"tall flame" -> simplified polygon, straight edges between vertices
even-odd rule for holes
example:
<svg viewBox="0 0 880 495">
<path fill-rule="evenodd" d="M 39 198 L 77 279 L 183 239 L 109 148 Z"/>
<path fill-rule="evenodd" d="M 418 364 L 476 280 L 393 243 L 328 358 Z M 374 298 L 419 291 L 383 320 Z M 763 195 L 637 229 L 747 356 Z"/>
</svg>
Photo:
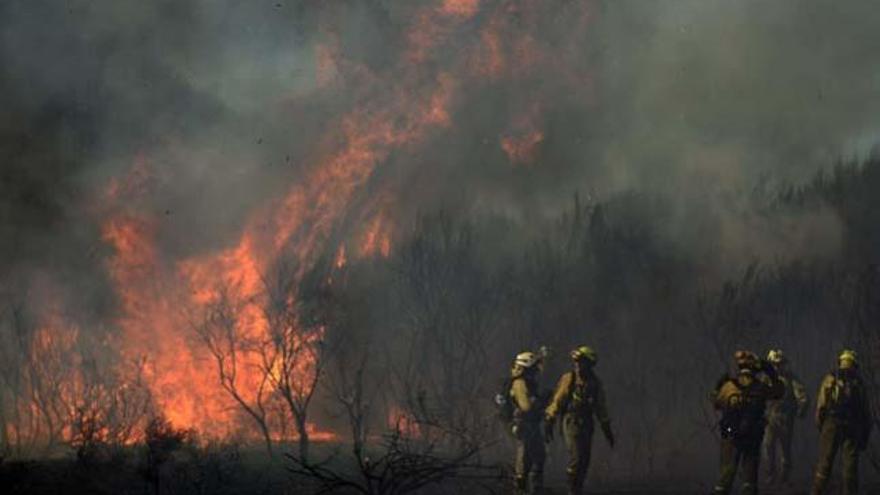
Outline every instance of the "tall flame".
<svg viewBox="0 0 880 495">
<path fill-rule="evenodd" d="M 299 281 L 327 251 L 335 254 L 335 268 L 343 268 L 352 256 L 390 256 L 395 224 L 380 199 L 374 198 L 352 236 L 348 249 L 334 237 L 350 210 L 364 200 L 359 196 L 378 168 L 395 153 L 416 149 L 434 134 L 453 125 L 454 106 L 466 85 L 490 84 L 497 79 L 540 73 L 539 67 L 559 70 L 572 85 L 582 85 L 586 78 L 565 68 L 552 45 L 540 43 L 532 34 L 516 31 L 522 22 L 534 28 L 541 1 L 526 0 L 492 3 L 475 0 L 438 0 L 416 10 L 403 36 L 407 44 L 398 62 L 385 72 L 374 73 L 359 65 L 354 72 L 382 90 L 355 94 L 356 105 L 334 120 L 296 182 L 251 212 L 226 247 L 178 259 L 171 258 L 159 245 L 162 225 L 148 208 L 138 209 L 131 196 L 148 195 L 160 180 L 152 176 L 149 154 L 137 155 L 127 177 L 111 180 L 106 188 L 100 237 L 113 250 L 105 265 L 120 304 L 116 324 L 121 330 L 119 352 L 128 359 L 146 357 L 144 373 L 157 407 L 176 426 L 197 429 L 210 436 L 236 435 L 241 423 L 241 412 L 220 386 L 212 357 L 193 335 L 194 321 L 224 294 L 240 309 L 235 330 L 251 341 L 269 341 L 271 324 L 262 306 L 267 277 L 287 261 L 292 261 L 294 281 Z M 532 162 L 544 137 L 538 105 L 524 101 L 516 121 L 499 133 L 502 148 L 512 162 Z M 337 38 L 328 34 L 329 41 L 315 46 L 315 88 L 324 92 L 349 73 Z M 256 355 L 243 353 L 235 381 L 246 402 L 255 399 L 261 378 L 260 368 L 267 366 Z M 314 355 L 294 367 L 298 387 L 309 387 L 317 366 Z M 331 328 L 301 331 L 299 345 L 315 345 Z M 54 322 L 46 333 L 64 335 L 66 326 Z M 472 40 L 461 48 L 453 43 L 472 30 Z M 333 436 L 310 424 L 310 431 L 326 439 Z M 590 13 L 583 7 L 575 12 L 586 21 Z M 272 367 L 273 379 L 282 372 Z"/>
<path fill-rule="evenodd" d="M 235 424 L 233 406 L 220 390 L 210 359 L 188 336 L 189 317 L 217 299 L 220 287 L 244 308 L 238 323 L 243 336 L 266 340 L 270 324 L 256 302 L 264 288 L 265 276 L 278 261 L 290 256 L 295 260 L 299 279 L 323 251 L 339 218 L 348 210 L 357 191 L 392 151 L 421 142 L 431 130 L 451 125 L 450 106 L 457 83 L 450 74 L 440 73 L 435 77 L 432 90 L 406 80 L 391 89 L 389 100 L 367 102 L 341 117 L 335 129 L 325 140 L 325 146 L 336 145 L 279 199 L 262 206 L 248 219 L 236 244 L 226 249 L 181 260 L 169 267 L 156 248 L 154 241 L 156 226 L 148 216 L 121 214 L 112 216 L 104 223 L 103 238 L 116 252 L 107 265 L 123 306 L 119 323 L 125 332 L 125 352 L 150 356 L 149 380 L 159 406 L 173 423 L 221 435 L 231 434 Z M 367 231 L 361 254 L 377 253 L 387 257 L 390 249 L 389 224 L 378 216 Z M 260 379 L 258 357 L 245 355 L 236 380 L 246 400 L 251 399 Z M 320 84 L 326 84 L 335 69 L 334 52 L 328 47 L 318 50 Z M 451 17 L 464 18 L 475 13 L 477 2 L 445 2 L 440 11 Z M 294 370 L 300 378 L 314 372 L 315 363 L 305 361 Z M 132 172 L 135 177 L 143 176 L 144 161 L 138 160 Z M 119 185 L 112 183 L 108 197 L 117 198 Z M 339 250 L 337 265 L 345 264 L 345 251 Z M 441 42 L 433 38 L 428 45 Z"/>
</svg>

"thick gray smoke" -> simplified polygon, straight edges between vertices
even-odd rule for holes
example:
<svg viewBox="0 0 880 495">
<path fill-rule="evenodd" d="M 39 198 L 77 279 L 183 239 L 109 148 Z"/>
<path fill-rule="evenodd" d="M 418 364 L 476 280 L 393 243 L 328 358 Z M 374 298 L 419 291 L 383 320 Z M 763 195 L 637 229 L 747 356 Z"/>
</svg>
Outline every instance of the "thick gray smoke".
<svg viewBox="0 0 880 495">
<path fill-rule="evenodd" d="M 417 149 L 393 156 L 378 167 L 407 185 L 399 196 L 401 210 L 454 202 L 502 207 L 527 216 L 567 200 L 576 189 L 602 196 L 628 188 L 713 190 L 751 186 L 760 178 L 803 178 L 841 154 L 863 153 L 880 125 L 877 77 L 873 56 L 880 47 L 879 14 L 870 2 L 732 2 L 703 0 L 654 2 L 475 2 L 480 10 L 426 63 L 454 72 L 465 70 L 456 51 L 486 43 L 481 37 L 494 23 L 508 65 L 526 64 L 514 42 L 527 37 L 541 57 L 556 53 L 561 64 L 540 63 L 540 71 L 513 78 L 509 67 L 497 80 L 470 85 L 455 106 L 451 126 Z M 317 143 L 339 116 L 357 102 L 381 97 L 382 84 L 392 80 L 419 9 L 433 2 L 188 1 L 74 2 L 11 1 L 3 3 L 0 91 L 2 157 L 2 263 L 4 278 L 20 264 L 77 266 L 95 259 L 94 198 L 111 177 L 124 176 L 139 156 L 148 161 L 158 184 L 143 198 L 145 208 L 167 215 L 161 234 L 171 255 L 179 256 L 224 242 L 238 230 L 247 212 L 285 188 L 316 158 Z M 500 146 L 500 137 L 532 130 L 543 135 L 528 163 L 512 163 Z M 319 42 L 333 47 L 339 64 L 330 68 L 330 89 L 320 87 Z M 588 13 L 585 30 L 563 18 L 579 11 Z M 577 83 L 559 81 L 579 76 Z"/>
<path fill-rule="evenodd" d="M 604 145 L 608 174 L 626 186 L 635 183 L 736 184 L 749 187 L 759 177 L 800 179 L 844 154 L 864 153 L 877 137 L 877 73 L 870 60 L 880 41 L 877 31 L 878 13 L 871 2 L 775 2 L 674 1 L 668 2 L 608 2 L 603 22 L 597 22 L 606 58 L 598 69 L 604 80 L 608 138 Z"/>
<path fill-rule="evenodd" d="M 723 325 L 713 320 L 694 330 L 690 322 L 697 291 L 712 295 L 723 281 L 741 279 L 748 263 L 842 258 L 848 224 L 825 202 L 766 213 L 761 197 L 781 183 L 803 183 L 839 158 L 867 155 L 880 131 L 880 12 L 875 1 L 639 0 L 124 0 L 7 0 L 0 2 L 0 312 L 17 302 L 40 315 L 47 300 L 62 300 L 64 316 L 112 334 L 120 320 L 142 307 L 123 296 L 109 270 L 117 255 L 101 224 L 128 215 L 147 220 L 162 267 L 236 246 L 245 228 L 272 230 L 279 221 L 252 222 L 297 185 L 338 184 L 300 196 L 306 217 L 284 243 L 313 242 L 318 255 L 334 256 L 340 244 L 356 244 L 375 217 L 390 222 L 395 249 L 383 270 L 355 282 L 351 332 L 377 330 L 371 337 L 399 343 L 403 317 L 383 308 L 424 302 L 432 319 L 426 329 L 485 327 L 511 352 L 555 333 L 560 348 L 587 329 L 607 359 L 610 395 L 622 405 L 690 407 L 704 392 L 680 377 L 716 372 L 702 335 Z M 752 345 L 765 345 L 765 328 L 791 329 L 784 343 L 799 342 L 794 320 L 763 322 L 732 314 L 730 328 L 753 325 Z M 682 441 L 668 470 L 688 471 L 691 455 L 704 454 L 709 429 Z M 434 301 L 397 279 L 408 269 L 452 302 L 435 312 Z M 623 425 L 644 427 L 646 439 L 661 439 L 641 407 L 620 408 Z M 828 337 L 816 322 L 816 340 L 800 344 L 813 364 L 825 362 Z M 509 360 L 492 342 L 490 354 L 477 359 L 482 381 Z M 669 430 L 706 420 L 658 409 L 650 414 L 671 418 Z M 136 257 L 127 267 L 130 286 L 156 274 L 140 272 Z M 647 363 L 631 381 L 625 365 Z M 424 108 L 443 87 L 449 99 Z M 491 225 L 492 229 L 471 236 L 468 225 Z M 509 306 L 492 306 L 506 289 Z M 323 166 L 330 181 L 314 180 Z M 440 265 L 439 276 L 420 268 Z M 675 349 L 657 359 L 663 345 Z M 524 282 L 512 289 L 506 277 Z"/>
</svg>

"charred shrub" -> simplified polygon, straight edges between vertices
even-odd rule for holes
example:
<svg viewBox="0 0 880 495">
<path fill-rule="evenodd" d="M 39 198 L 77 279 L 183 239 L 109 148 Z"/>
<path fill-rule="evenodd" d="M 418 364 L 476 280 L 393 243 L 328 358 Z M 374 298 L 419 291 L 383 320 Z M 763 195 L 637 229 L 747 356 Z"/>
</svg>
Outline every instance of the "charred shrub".
<svg viewBox="0 0 880 495">
<path fill-rule="evenodd" d="M 145 459 L 142 473 L 154 494 L 160 493 L 160 483 L 163 471 L 165 467 L 173 457 L 175 453 L 184 449 L 193 449 L 195 444 L 195 433 L 191 430 L 174 428 L 170 422 L 162 416 L 151 419 L 145 429 Z"/>
</svg>

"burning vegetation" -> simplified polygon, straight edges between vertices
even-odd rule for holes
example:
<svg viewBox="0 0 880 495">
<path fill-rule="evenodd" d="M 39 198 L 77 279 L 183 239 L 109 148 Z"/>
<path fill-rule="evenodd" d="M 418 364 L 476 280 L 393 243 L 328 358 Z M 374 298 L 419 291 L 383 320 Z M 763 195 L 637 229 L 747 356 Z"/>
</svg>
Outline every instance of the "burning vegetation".
<svg viewBox="0 0 880 495">
<path fill-rule="evenodd" d="M 411 12 L 412 24 L 402 27 L 401 59 L 378 71 L 360 67 L 350 76 L 376 90 L 358 90 L 353 106 L 332 120 L 302 173 L 285 192 L 258 205 L 242 224 L 240 235 L 230 245 L 180 258 L 164 252 L 158 241 L 165 213 L 148 207 L 152 196 L 171 179 L 171 170 L 157 171 L 149 153 L 138 153 L 129 171 L 121 177 L 111 177 L 97 207 L 101 241 L 109 248 L 103 264 L 118 306 L 115 316 L 104 324 L 118 328 L 111 352 L 143 364 L 135 376 L 150 393 L 153 411 L 177 427 L 193 429 L 206 438 L 253 437 L 252 421 L 269 450 L 273 442 L 301 438 L 304 455 L 309 438 L 333 441 L 336 435 L 308 420 L 309 406 L 323 371 L 327 324 L 304 314 L 303 290 L 311 271 L 323 263 L 324 252 L 337 252 L 336 269 L 344 269 L 348 253 L 361 257 L 391 256 L 394 218 L 387 212 L 389 192 L 364 199 L 362 191 L 393 154 L 417 152 L 436 132 L 452 125 L 451 115 L 462 91 L 509 71 L 514 78 L 530 72 L 524 65 L 510 66 L 512 57 L 523 55 L 523 46 L 514 40 L 512 22 L 537 23 L 544 14 L 536 1 L 483 5 L 477 0 L 429 2 Z M 352 65 L 340 50 L 339 39 L 331 35 L 315 44 L 317 91 L 332 91 L 331 81 Z M 532 161 L 543 134 L 529 125 L 525 135 L 502 139 L 502 146 L 512 162 Z M 33 345 L 70 347 L 77 340 L 66 329 L 76 324 L 55 316 L 55 325 L 41 327 Z M 529 40 L 531 55 L 518 61 L 534 66 L 551 57 Z M 360 225 L 349 227 L 357 208 L 377 211 Z M 462 35 L 474 37 L 446 61 L 450 45 Z M 36 441 L 54 443 L 62 432 L 33 432 Z M 67 441 L 72 433 L 64 418 L 53 418 L 51 429 L 67 429 Z M 587 28 L 584 24 L 574 26 L 575 32 Z"/>
<path fill-rule="evenodd" d="M 619 434 L 616 458 L 593 468 L 598 483 L 610 486 L 635 479 L 698 478 L 716 432 L 702 398 L 730 352 L 739 346 L 783 346 L 810 378 L 826 371 L 830 347 L 859 347 L 874 393 L 880 393 L 878 237 L 880 160 L 868 157 L 771 184 L 745 173 L 747 159 L 797 162 L 815 150 L 754 153 L 738 149 L 743 122 L 696 132 L 706 117 L 685 102 L 674 126 L 689 151 L 664 152 L 665 100 L 652 93 L 675 83 L 620 83 L 641 71 L 619 69 L 616 28 L 641 29 L 644 18 L 609 2 L 556 0 L 429 0 L 312 6 L 298 1 L 218 10 L 198 3 L 163 0 L 132 15 L 121 6 L 99 13 L 86 2 L 72 2 L 67 14 L 98 34 L 71 42 L 85 63 L 86 78 L 62 92 L 52 84 L 24 88 L 0 78 L 13 112 L 33 129 L 0 128 L 0 158 L 16 166 L 0 184 L 8 197 L 0 277 L 0 472 L 27 491 L 35 476 L 4 470 L 3 462 L 75 455 L 78 481 L 96 493 L 120 493 L 133 483 L 152 493 L 251 491 L 398 494 L 429 490 L 496 491 L 508 484 L 510 448 L 491 402 L 518 352 L 543 345 L 559 350 L 588 342 L 603 354 L 602 371 Z M 70 180 L 33 179 L 24 171 L 45 164 L 51 176 L 64 177 L 65 159 L 83 163 Z M 233 43 L 221 36 L 239 16 L 250 29 Z M 258 451 L 273 474 L 263 478 L 243 460 Z M 550 351 L 546 385 L 568 364 Z M 40 7 L 52 26 L 70 23 L 49 7 Z M 624 47 L 648 45 L 644 33 L 623 38 Z M 26 26 L 28 9 L 0 6 Z M 27 60 L 10 56 L 12 71 L 32 71 Z M 40 105 L 25 97 L 31 91 L 50 93 Z M 705 71 L 726 71 L 712 59 Z M 751 141 L 764 147 L 767 131 Z M 674 56 L 655 53 L 657 65 Z"/>
</svg>

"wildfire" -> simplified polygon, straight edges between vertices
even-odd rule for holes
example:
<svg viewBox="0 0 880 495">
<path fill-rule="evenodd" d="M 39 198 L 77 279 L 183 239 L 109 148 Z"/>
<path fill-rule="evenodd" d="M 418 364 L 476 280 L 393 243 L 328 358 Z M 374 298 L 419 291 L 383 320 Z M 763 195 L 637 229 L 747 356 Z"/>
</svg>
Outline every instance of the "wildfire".
<svg viewBox="0 0 880 495">
<path fill-rule="evenodd" d="M 481 33 L 482 42 L 482 46 L 475 58 L 474 66 L 476 74 L 489 77 L 497 77 L 501 75 L 505 64 L 501 38 L 498 31 L 490 26 Z"/>
<path fill-rule="evenodd" d="M 208 431 L 219 431 L 221 435 L 229 432 L 230 417 L 213 380 L 203 369 L 190 348 L 186 333 L 187 324 L 185 319 L 186 301 L 178 292 L 179 286 L 172 280 L 165 280 L 166 273 L 152 239 L 155 228 L 147 219 L 120 215 L 111 218 L 104 224 L 103 239 L 114 248 L 115 254 L 107 264 L 120 299 L 123 315 L 118 322 L 125 334 L 122 353 L 133 358 L 142 355 L 148 356 L 147 378 L 158 406 L 166 417 L 176 425 L 199 428 Z"/>
<path fill-rule="evenodd" d="M 544 134 L 540 131 L 536 130 L 520 136 L 503 136 L 501 139 L 501 146 L 508 158 L 513 163 L 530 163 L 535 160 L 539 146 L 544 141 Z"/>
<path fill-rule="evenodd" d="M 371 88 L 362 92 L 353 89 L 353 106 L 330 119 L 325 136 L 318 140 L 295 183 L 251 211 L 226 245 L 176 260 L 157 243 L 163 233 L 159 215 L 131 198 L 149 197 L 165 180 L 153 174 L 148 154 L 138 153 L 127 176 L 110 179 L 100 200 L 101 239 L 112 251 L 104 263 L 118 303 L 118 352 L 128 361 L 143 358 L 143 377 L 157 407 L 176 427 L 198 429 L 204 436 L 229 437 L 240 429 L 243 413 L 218 380 L 215 360 L 227 357 L 210 353 L 193 333 L 215 306 L 226 303 L 235 320 L 227 330 L 245 343 L 239 347 L 223 348 L 222 352 L 235 352 L 235 374 L 223 385 L 236 390 L 243 402 L 259 401 L 265 381 L 284 382 L 291 373 L 291 385 L 309 395 L 320 363 L 317 353 L 326 330 L 304 327 L 294 317 L 282 322 L 272 320 L 268 300 L 273 278 L 290 265 L 290 286 L 295 287 L 321 256 L 334 252 L 333 267 L 343 269 L 352 257 L 390 257 L 395 228 L 386 197 L 363 200 L 362 193 L 381 165 L 400 152 L 414 150 L 435 134 L 454 125 L 455 108 L 468 85 L 489 84 L 503 77 L 519 77 L 540 67 L 559 69 L 558 50 L 522 30 L 535 31 L 541 2 L 526 0 L 491 4 L 473 0 L 437 0 L 415 11 L 402 37 L 407 44 L 391 68 L 374 71 L 360 65 L 352 72 L 338 40 L 333 34 L 314 46 L 315 87 L 324 92 L 335 88 L 350 75 Z M 534 163 L 545 139 L 537 104 L 531 105 L 498 133 L 501 148 L 512 163 Z M 54 319 L 39 333 L 36 350 L 63 349 L 74 327 Z M 280 332 L 285 332 L 293 348 L 306 351 L 294 365 L 266 358 L 266 348 Z M 410 434 L 418 434 L 418 426 L 405 411 L 394 410 L 388 421 Z M 356 226 L 337 247 L 339 229 L 354 208 L 362 208 L 352 223 Z M 313 440 L 332 440 L 335 435 L 312 423 L 306 427 Z M 293 289 L 281 299 L 281 306 L 296 308 L 298 293 Z M 571 77 L 572 86 L 586 80 L 581 74 Z M 274 438 L 286 438 L 276 431 Z"/>
<path fill-rule="evenodd" d="M 415 14 L 415 21 L 407 36 L 409 46 L 404 58 L 411 64 L 419 64 L 425 62 L 435 49 L 453 38 L 454 31 L 478 13 L 480 4 L 479 0 L 442 0 L 439 5 L 433 8 L 422 9 Z"/>
<path fill-rule="evenodd" d="M 337 250 L 337 254 L 335 259 L 334 266 L 338 269 L 344 268 L 347 263 L 346 250 L 344 245 L 340 245 L 339 249 Z"/>
<path fill-rule="evenodd" d="M 421 433 L 421 427 L 415 417 L 408 412 L 396 406 L 392 406 L 388 412 L 387 425 L 390 429 L 397 431 L 402 435 L 406 437 L 418 437 Z"/>
<path fill-rule="evenodd" d="M 338 219 L 347 211 L 355 193 L 392 150 L 421 141 L 429 130 L 450 125 L 449 109 L 455 84 L 449 74 L 439 74 L 434 91 L 403 85 L 392 92 L 391 104 L 366 104 L 340 117 L 337 138 L 328 138 L 327 143 L 343 143 L 319 162 L 279 200 L 257 210 L 248 221 L 238 242 L 228 249 L 181 260 L 169 266 L 156 249 L 152 238 L 156 228 L 146 217 L 115 215 L 106 220 L 102 237 L 116 252 L 107 265 L 122 302 L 123 316 L 119 322 L 126 332 L 126 352 L 144 352 L 150 356 L 149 380 L 159 406 L 174 424 L 229 436 L 236 424 L 230 401 L 219 388 L 210 357 L 185 337 L 192 320 L 226 296 L 238 310 L 234 331 L 248 342 L 271 341 L 271 325 L 261 304 L 265 289 L 265 276 L 287 257 L 297 260 L 294 276 L 297 280 L 319 255 Z M 227 386 L 236 387 L 244 401 L 256 401 L 266 355 L 242 351 L 238 358 L 241 362 Z M 377 216 L 367 233 L 360 254 L 390 254 L 390 224 Z M 314 354 L 305 354 L 292 369 L 292 386 L 306 394 L 317 365 Z M 331 48 L 317 48 L 319 80 L 335 72 L 336 53 Z M 476 2 L 449 2 L 449 15 L 466 16 L 476 8 Z M 284 363 L 274 362 L 267 378 L 279 383 L 287 370 L 279 368 Z M 314 334 L 295 336 L 293 346 L 313 346 Z M 144 175 L 144 159 L 139 159 L 131 174 Z M 317 438 L 328 438 L 333 434 L 309 426 Z M 345 251 L 341 246 L 336 262 L 339 268 L 346 263 Z M 110 199 L 118 198 L 119 185 L 111 185 Z"/>
<path fill-rule="evenodd" d="M 390 255 L 391 245 L 391 224 L 379 215 L 370 223 L 364 237 L 360 251 L 362 256 L 373 256 L 380 255 L 386 258 Z"/>
<path fill-rule="evenodd" d="M 479 8 L 480 0 L 444 0 L 440 11 L 449 15 L 455 15 L 469 18 L 475 15 Z"/>
</svg>

